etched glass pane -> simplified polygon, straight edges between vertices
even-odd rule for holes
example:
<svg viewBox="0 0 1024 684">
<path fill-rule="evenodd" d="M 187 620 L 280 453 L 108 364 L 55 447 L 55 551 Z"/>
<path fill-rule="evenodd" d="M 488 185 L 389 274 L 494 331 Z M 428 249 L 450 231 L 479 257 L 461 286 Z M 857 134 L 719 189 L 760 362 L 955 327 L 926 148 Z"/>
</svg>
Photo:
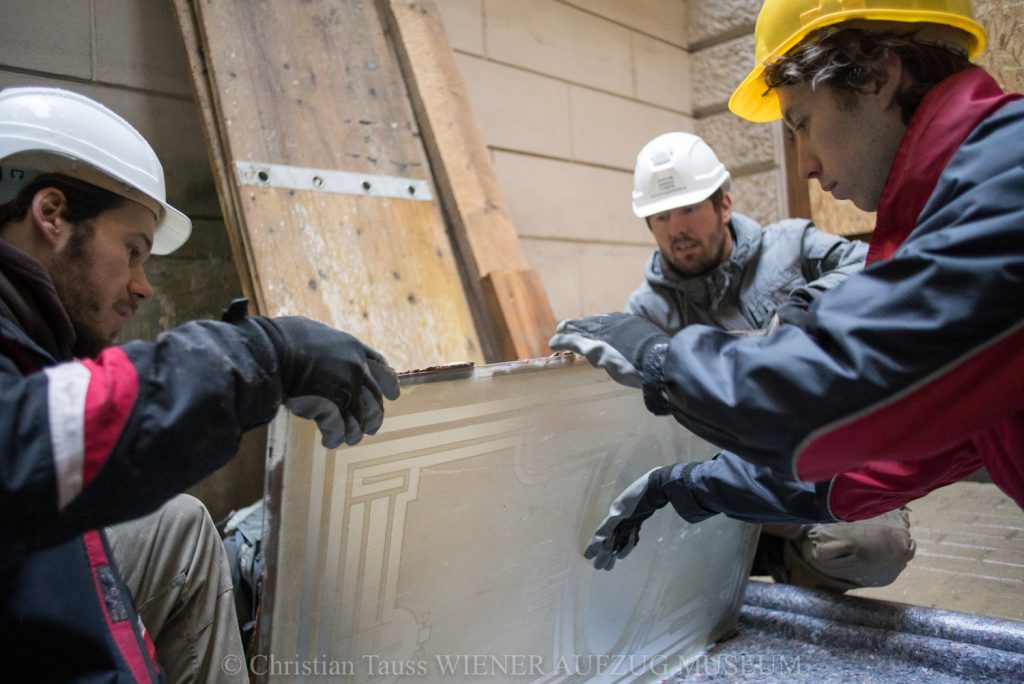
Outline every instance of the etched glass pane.
<svg viewBox="0 0 1024 684">
<path fill-rule="evenodd" d="M 710 457 L 716 450 L 670 420 L 649 415 L 638 392 L 618 385 L 587 364 L 558 357 L 455 372 L 426 373 L 404 379 L 402 398 L 388 405 L 383 431 L 354 447 L 325 451 L 312 423 L 281 415 L 272 427 L 269 477 L 268 594 L 260 627 L 259 665 L 306 667 L 306 674 L 343 674 L 354 682 L 429 681 L 570 681 L 630 681 L 668 674 L 730 628 L 736 618 L 758 528 L 719 516 L 691 527 L 666 507 L 643 525 L 639 546 L 610 572 L 594 570 L 581 552 L 617 494 L 655 465 Z"/>
</svg>

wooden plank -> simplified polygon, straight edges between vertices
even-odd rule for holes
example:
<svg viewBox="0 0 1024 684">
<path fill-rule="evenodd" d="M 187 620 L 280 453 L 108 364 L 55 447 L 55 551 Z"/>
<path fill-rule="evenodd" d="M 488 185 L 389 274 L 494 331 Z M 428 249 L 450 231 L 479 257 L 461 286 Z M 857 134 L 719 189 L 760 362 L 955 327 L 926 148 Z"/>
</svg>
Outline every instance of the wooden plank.
<svg viewBox="0 0 1024 684">
<path fill-rule="evenodd" d="M 240 214 L 233 189 L 232 176 L 227 167 L 220 134 L 220 128 L 215 116 L 205 57 L 200 41 L 197 20 L 191 0 L 172 0 L 172 10 L 175 14 L 190 71 L 193 93 L 202 124 L 203 133 L 234 260 L 245 296 L 250 300 L 254 311 L 262 311 L 262 305 L 258 295 L 259 289 L 253 284 L 256 276 L 251 257 L 246 234 L 242 228 Z"/>
<path fill-rule="evenodd" d="M 828 193 L 822 191 L 818 182 L 808 182 L 811 208 L 810 215 L 816 225 L 823 230 L 831 233 L 848 237 L 859 237 L 869 239 L 874 229 L 876 217 L 875 212 L 865 212 L 859 209 L 849 200 L 838 201 Z"/>
<path fill-rule="evenodd" d="M 192 5 L 206 59 L 208 83 L 227 179 L 220 175 L 234 200 L 260 311 L 269 315 L 303 314 L 352 332 L 380 350 L 400 369 L 461 360 L 483 361 L 481 348 L 440 212 L 435 202 L 244 184 L 234 172 L 235 161 L 408 178 L 432 183 L 430 170 L 395 59 L 387 42 L 375 7 L 371 3 L 271 0 L 196 0 Z"/>
<path fill-rule="evenodd" d="M 497 331 L 502 346 L 501 353 L 504 358 L 513 359 L 546 356 L 552 353 L 546 344 L 555 327 L 539 275 L 530 269 L 516 272 L 493 271 L 480 280 L 488 310 L 506 312 L 494 322 L 500 326 Z M 538 340 L 533 331 L 546 331 L 546 337 Z M 529 356 L 521 357 L 523 349 L 528 350 Z"/>
<path fill-rule="evenodd" d="M 433 168 L 438 189 L 459 248 L 459 254 L 473 288 L 473 295 L 483 301 L 483 315 L 490 328 L 496 332 L 502 360 L 537 357 L 550 353 L 546 344 L 555 327 L 554 316 L 540 280 L 529 271 L 489 156 L 443 27 L 441 16 L 433 0 L 377 0 L 383 18 L 394 35 L 394 44 Z M 498 273 L 525 275 L 516 281 L 496 276 L 503 282 L 520 282 L 516 298 L 493 297 L 486 279 Z"/>
</svg>

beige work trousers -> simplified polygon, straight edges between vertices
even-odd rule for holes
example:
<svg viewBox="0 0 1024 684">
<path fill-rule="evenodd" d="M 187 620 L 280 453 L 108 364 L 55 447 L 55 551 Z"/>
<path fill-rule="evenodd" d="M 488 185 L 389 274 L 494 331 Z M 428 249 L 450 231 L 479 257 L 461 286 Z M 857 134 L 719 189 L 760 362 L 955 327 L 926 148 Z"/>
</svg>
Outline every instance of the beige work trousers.
<svg viewBox="0 0 1024 684">
<path fill-rule="evenodd" d="M 898 509 L 868 520 L 814 525 L 763 525 L 754 566 L 754 574 L 770 574 L 777 581 L 806 587 L 843 592 L 853 588 L 885 586 L 894 581 L 914 556 L 916 545 L 910 534 L 907 509 Z"/>
<path fill-rule="evenodd" d="M 156 648 L 156 657 L 169 682 L 249 682 L 235 608 L 227 559 L 219 534 L 204 505 L 192 496 L 182 494 L 172 499 L 152 514 L 108 528 L 106 534 L 118 569 L 132 595 L 139 615 Z"/>
</svg>

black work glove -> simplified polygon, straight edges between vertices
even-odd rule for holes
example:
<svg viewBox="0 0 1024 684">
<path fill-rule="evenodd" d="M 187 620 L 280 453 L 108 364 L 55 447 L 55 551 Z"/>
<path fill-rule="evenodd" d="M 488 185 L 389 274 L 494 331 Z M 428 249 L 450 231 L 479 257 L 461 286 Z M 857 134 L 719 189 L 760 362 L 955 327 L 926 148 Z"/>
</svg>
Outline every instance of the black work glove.
<svg viewBox="0 0 1024 684">
<path fill-rule="evenodd" d="M 570 350 L 585 357 L 593 365 L 604 369 L 613 379 L 621 384 L 636 388 L 642 388 L 643 364 L 649 350 L 656 345 L 667 345 L 670 339 L 662 330 L 642 317 L 624 313 L 607 313 L 574 320 L 565 320 L 560 323 L 548 344 L 552 350 Z"/>
<path fill-rule="evenodd" d="M 269 337 L 276 352 L 286 406 L 297 415 L 316 421 L 321 432 L 323 446 L 334 449 L 344 443 L 354 446 L 366 434 L 376 434 L 383 421 L 383 396 L 394 401 L 400 393 L 397 375 L 380 354 L 351 335 L 303 317 L 282 317 L 278 318 L 250 317 L 240 324 L 255 324 Z"/>
<path fill-rule="evenodd" d="M 652 469 L 635 481 L 618 496 L 610 507 L 608 515 L 594 534 L 584 551 L 584 558 L 593 560 L 595 569 L 612 570 L 616 560 L 627 557 L 639 541 L 639 530 L 643 522 L 669 502 L 665 489 L 666 484 L 681 482 L 683 464 Z"/>
<path fill-rule="evenodd" d="M 810 307 L 821 292 L 812 288 L 798 288 L 792 292 L 787 300 L 778 310 L 776 314 L 781 324 L 794 325 L 805 330 L 808 323 Z"/>
</svg>

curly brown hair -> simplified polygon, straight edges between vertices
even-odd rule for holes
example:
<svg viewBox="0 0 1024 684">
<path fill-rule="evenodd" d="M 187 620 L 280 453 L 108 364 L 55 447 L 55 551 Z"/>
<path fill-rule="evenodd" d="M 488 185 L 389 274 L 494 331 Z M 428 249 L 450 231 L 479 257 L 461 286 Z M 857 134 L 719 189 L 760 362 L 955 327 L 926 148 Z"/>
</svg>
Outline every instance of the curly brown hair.
<svg viewBox="0 0 1024 684">
<path fill-rule="evenodd" d="M 822 86 L 830 86 L 843 102 L 851 106 L 856 93 L 874 93 L 886 78 L 882 64 L 887 57 L 894 54 L 898 56 L 910 77 L 909 82 L 897 95 L 904 124 L 908 123 L 924 95 L 939 82 L 950 76 L 973 66 L 969 60 L 966 51 L 950 46 L 916 40 L 914 32 L 878 31 L 856 28 L 826 27 L 810 34 L 803 43 L 765 67 L 765 82 L 769 88 L 805 84 L 815 91 Z"/>
</svg>

